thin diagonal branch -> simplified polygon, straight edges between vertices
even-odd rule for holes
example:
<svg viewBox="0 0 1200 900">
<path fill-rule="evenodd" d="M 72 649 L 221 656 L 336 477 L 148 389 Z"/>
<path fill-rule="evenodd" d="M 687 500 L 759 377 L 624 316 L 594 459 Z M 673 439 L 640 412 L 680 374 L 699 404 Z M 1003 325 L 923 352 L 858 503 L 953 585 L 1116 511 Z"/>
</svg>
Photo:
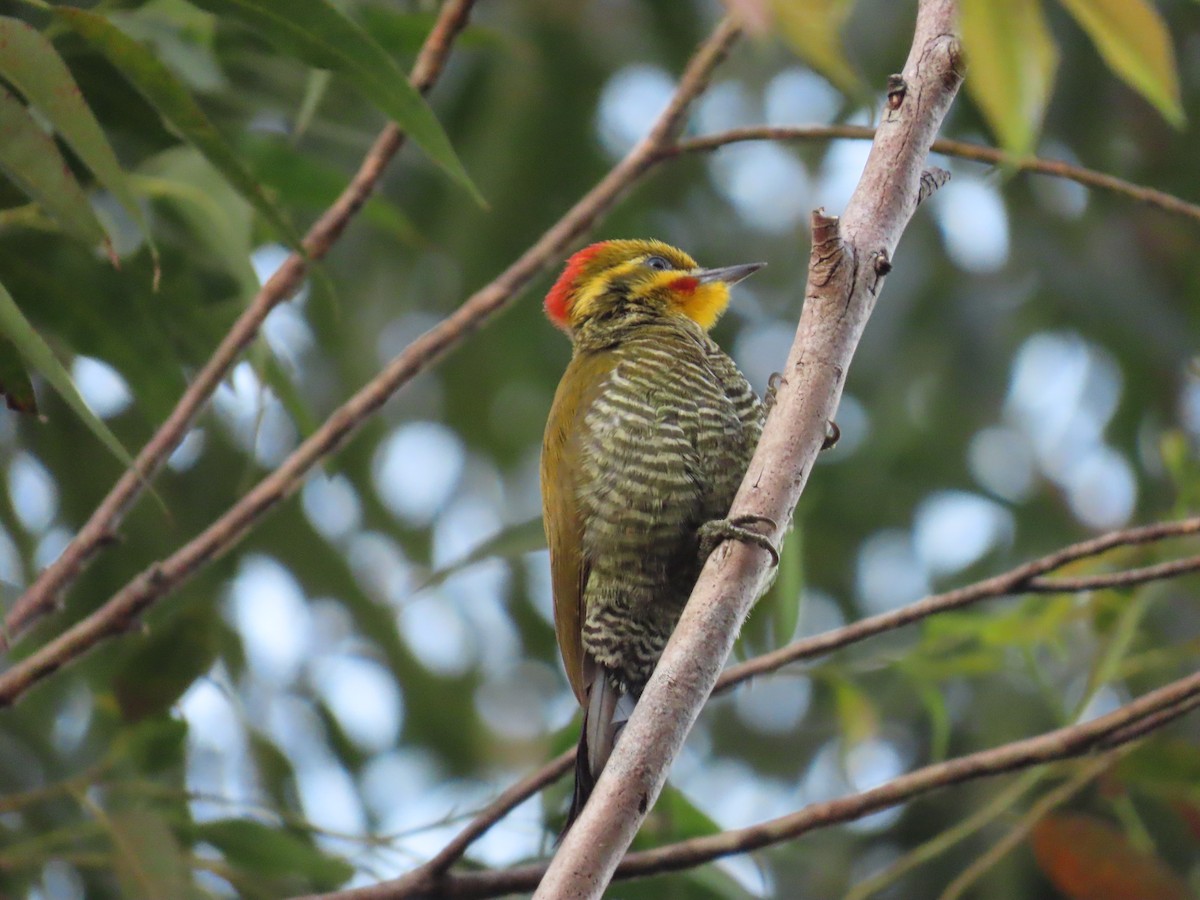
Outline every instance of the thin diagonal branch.
<svg viewBox="0 0 1200 900">
<path fill-rule="evenodd" d="M 1102 717 L 915 770 L 872 789 L 826 802 L 811 804 L 796 812 L 750 827 L 692 839 L 626 855 L 615 870 L 614 879 L 640 878 L 694 867 L 714 860 L 794 840 L 811 831 L 858 819 L 883 809 L 897 806 L 936 789 L 1114 748 L 1142 737 L 1150 728 L 1159 729 L 1200 706 L 1200 672 L 1156 689 Z M 542 881 L 548 866 L 543 862 L 503 870 L 446 874 L 439 879 L 407 884 L 404 879 L 368 887 L 311 896 L 303 900 L 398 900 L 417 897 L 451 900 L 478 900 L 531 890 Z"/>
<path fill-rule="evenodd" d="M 8 612 L 0 636 L 0 651 L 58 604 L 63 591 L 73 583 L 99 551 L 111 541 L 116 529 L 149 483 L 181 441 L 242 352 L 254 341 L 266 316 L 300 287 L 312 263 L 324 258 L 377 185 L 387 164 L 403 145 L 407 135 L 391 123 L 377 136 L 354 177 L 336 200 L 311 227 L 302 242 L 306 257 L 293 252 L 258 292 L 185 391 L 167 419 L 138 454 L 131 469 L 124 473 L 58 558 L 43 570 Z M 465 25 L 474 0 L 447 0 L 416 60 L 409 81 L 422 93 L 429 91 L 440 75 L 454 41 Z"/>
<path fill-rule="evenodd" d="M 1119 572 L 1073 578 L 1036 578 L 1031 580 L 1027 586 L 1027 590 L 1041 593 L 1072 592 L 1138 585 L 1151 581 L 1174 577 L 1200 571 L 1200 555 Z"/>
<path fill-rule="evenodd" d="M 430 877 L 437 878 L 447 871 L 465 852 L 468 847 L 515 807 L 554 782 L 573 768 L 577 748 L 573 747 L 499 795 L 436 855 L 425 864 L 409 874 L 419 879 Z"/>
<path fill-rule="evenodd" d="M 1069 180 L 1091 188 L 1116 194 L 1200 223 L 1200 206 L 1163 191 L 1136 184 L 1101 172 L 1062 161 L 1014 155 L 996 148 L 963 141 L 941 138 L 932 143 L 932 151 L 944 155 L 993 165 L 1016 171 L 1035 173 Z M 839 139 L 872 140 L 876 129 L 864 126 L 836 125 L 778 126 L 751 126 L 684 140 L 663 150 L 663 158 L 673 158 L 683 154 L 711 152 L 733 143 L 765 140 L 783 142 Z"/>
<path fill-rule="evenodd" d="M 1097 556 L 1117 547 L 1138 545 L 1176 537 L 1200 534 L 1200 516 L 1186 519 L 1115 531 L 1068 546 L 988 579 L 946 592 L 929 596 L 890 612 L 875 615 L 827 632 L 795 641 L 781 648 L 730 667 L 720 677 L 715 690 L 724 690 L 792 663 L 815 658 L 874 636 L 903 627 L 942 612 L 963 608 L 984 600 L 1017 594 L 1044 591 L 1068 592 L 1129 585 L 1169 577 L 1196 569 L 1200 564 L 1196 557 L 1131 571 L 1145 576 L 1136 580 L 1125 579 L 1126 573 L 1114 573 L 1083 579 L 1042 579 L 1038 577 L 1070 563 Z"/>
<path fill-rule="evenodd" d="M 673 98 L 645 138 L 508 269 L 471 296 L 455 312 L 411 343 L 377 375 L 341 406 L 275 469 L 206 529 L 167 558 L 148 567 L 90 615 L 0 675 L 0 707 L 11 704 L 32 685 L 104 640 L 124 633 L 149 606 L 176 589 L 198 571 L 234 545 L 283 499 L 293 492 L 316 464 L 340 448 L 395 391 L 433 364 L 503 306 L 539 272 L 580 238 L 651 165 L 659 148 L 677 137 L 690 102 L 704 90 L 714 69 L 723 60 L 738 34 L 737 27 L 724 20 L 698 49 L 683 74 Z"/>
</svg>

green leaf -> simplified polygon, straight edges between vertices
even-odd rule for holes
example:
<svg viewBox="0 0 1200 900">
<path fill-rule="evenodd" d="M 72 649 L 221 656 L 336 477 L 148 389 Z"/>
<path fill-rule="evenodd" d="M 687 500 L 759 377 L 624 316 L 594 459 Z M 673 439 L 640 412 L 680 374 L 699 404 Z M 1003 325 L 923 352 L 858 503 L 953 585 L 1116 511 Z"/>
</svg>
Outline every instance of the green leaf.
<svg viewBox="0 0 1200 900">
<path fill-rule="evenodd" d="M 312 66 L 333 71 L 346 77 L 360 92 L 389 116 L 438 164 L 482 205 L 486 205 L 455 152 L 451 143 L 431 109 L 398 66 L 366 31 L 325 0 L 195 0 L 196 5 L 214 14 L 236 18 L 256 30 L 283 52 L 294 54 Z"/>
<path fill-rule="evenodd" d="M 861 79 L 845 57 L 840 36 L 840 29 L 852 7 L 852 0 L 772 0 L 772 9 L 787 44 L 806 62 L 838 88 L 851 95 L 863 95 Z"/>
<path fill-rule="evenodd" d="M 116 812 L 108 818 L 107 823 L 114 846 L 114 860 L 123 896 L 143 898 L 143 900 L 174 900 L 188 895 L 191 877 L 178 840 L 162 815 L 147 807 L 133 807 Z"/>
<path fill-rule="evenodd" d="M 800 618 L 804 577 L 802 532 L 798 527 L 784 536 L 776 579 L 768 592 L 759 601 L 739 636 L 738 653 L 749 656 L 766 649 L 781 646 L 794 638 Z"/>
<path fill-rule="evenodd" d="M 875 735 L 879 727 L 878 714 L 873 703 L 865 692 L 849 680 L 838 676 L 834 676 L 830 679 L 834 694 L 835 706 L 843 738 L 847 747 L 852 747 Z"/>
<path fill-rule="evenodd" d="M 980 677 L 995 674 L 1003 669 L 1005 658 L 1004 649 L 999 647 L 957 653 L 949 655 L 925 658 L 914 656 L 907 661 L 906 665 L 914 676 L 924 681 L 935 682 L 958 678 Z"/>
<path fill-rule="evenodd" d="M 23 94 L 28 102 L 39 110 L 95 176 L 100 185 L 112 193 L 138 225 L 156 256 L 157 251 L 143 213 L 111 146 L 65 63 L 47 38 L 22 20 L 0 16 L 0 45 L 5 49 L 0 55 L 0 73 Z"/>
<path fill-rule="evenodd" d="M 292 208 L 322 211 L 331 205 L 345 187 L 345 174 L 334 167 L 320 163 L 277 136 L 247 135 L 239 142 L 239 149 L 261 183 L 269 187 Z M 383 230 L 402 243 L 413 246 L 420 246 L 426 243 L 411 219 L 395 204 L 376 192 L 368 199 L 361 212 L 362 219 Z"/>
<path fill-rule="evenodd" d="M 1182 795 L 1200 799 L 1200 747 L 1184 739 L 1156 736 L 1137 746 L 1134 751 L 1122 759 L 1117 767 L 1116 772 L 1121 779 L 1131 782 L 1144 789 L 1151 789 L 1164 796 L 1177 798 Z"/>
<path fill-rule="evenodd" d="M 402 59 L 415 57 L 437 21 L 437 14 L 433 12 L 414 12 L 397 9 L 385 2 L 363 5 L 358 11 L 359 19 L 370 36 L 379 43 L 388 54 Z M 463 49 L 502 48 L 511 43 L 512 37 L 494 28 L 472 24 L 468 24 L 455 40 L 455 48 Z"/>
<path fill-rule="evenodd" d="M 127 467 L 133 467 L 133 459 L 108 428 L 87 406 L 78 392 L 68 373 L 39 334 L 34 330 L 4 286 L 0 284 L 0 334 L 10 340 L 29 367 L 41 373 L 54 390 L 58 392 L 77 415 L 107 448 Z"/>
<path fill-rule="evenodd" d="M 286 216 L 266 194 L 184 86 L 146 47 L 128 36 L 102 16 L 79 9 L 60 7 L 55 9 L 55 16 L 74 30 L 107 58 L 159 113 L 163 119 L 201 152 L 294 249 L 300 248 L 300 238 Z"/>
<path fill-rule="evenodd" d="M 140 0 L 134 9 L 113 8 L 124 4 L 105 4 L 105 13 L 108 19 L 128 36 L 148 46 L 157 58 L 176 74 L 189 88 L 202 94 L 229 89 L 229 84 L 214 52 L 217 23 L 215 17 L 196 8 L 184 0 Z"/>
<path fill-rule="evenodd" d="M 145 161 L 134 176 L 135 182 L 146 195 L 166 204 L 184 221 L 194 242 L 209 249 L 213 258 L 239 283 L 242 300 L 248 300 L 259 289 L 259 280 L 251 263 L 253 228 L 252 209 L 243 196 L 233 189 L 208 159 L 191 146 L 175 146 Z"/>
<path fill-rule="evenodd" d="M 296 773 L 287 755 L 275 744 L 253 730 L 248 730 L 249 746 L 258 778 L 259 787 L 273 801 L 275 808 L 282 810 L 295 805 L 298 793 L 296 785 Z"/>
<path fill-rule="evenodd" d="M 775 588 L 777 592 L 771 611 L 776 643 L 781 645 L 793 639 L 798 626 L 801 608 L 801 595 L 804 585 L 803 550 L 803 535 L 798 527 L 784 537 L 780 557 Z"/>
<path fill-rule="evenodd" d="M 0 166 L 26 194 L 36 201 L 67 233 L 89 246 L 104 244 L 111 257 L 111 245 L 84 192 L 67 165 L 53 139 L 37 124 L 28 109 L 11 93 L 0 85 Z"/>
<path fill-rule="evenodd" d="M 1180 129 L 1186 121 L 1180 98 L 1180 90 L 1173 48 L 1167 26 L 1152 4 L 1144 0 L 1059 0 L 1089 36 L 1108 65 L 1119 77 L 1149 100 L 1172 125 Z"/>
<path fill-rule="evenodd" d="M 4 396 L 8 408 L 18 412 L 37 414 L 36 398 L 27 372 L 14 345 L 6 339 L 0 338 L 0 395 Z"/>
<path fill-rule="evenodd" d="M 1193 450 L 1190 438 L 1177 428 L 1164 433 L 1160 441 L 1160 454 L 1169 479 L 1176 492 L 1176 500 L 1174 506 L 1174 515 L 1181 518 L 1200 505 L 1200 459 Z"/>
<path fill-rule="evenodd" d="M 285 362 L 276 355 L 265 339 L 260 336 L 248 355 L 260 380 L 274 393 L 295 425 L 302 439 L 311 435 L 318 427 L 319 423 L 311 408 L 307 397 L 298 385 Z"/>
<path fill-rule="evenodd" d="M 133 722 L 167 713 L 197 679 L 209 670 L 217 653 L 212 607 L 198 606 L 180 612 L 164 622 L 160 620 L 126 655 L 113 679 L 113 688 L 123 720 Z"/>
<path fill-rule="evenodd" d="M 1015 0 L 1002 4 L 989 0 L 963 0 L 959 8 L 963 42 L 969 65 L 966 87 L 1005 149 L 1018 154 L 1029 154 L 1034 148 L 1051 92 L 1058 61 L 1057 47 L 1049 31 L 1039 0 Z"/>
<path fill-rule="evenodd" d="M 930 727 L 930 761 L 939 762 L 946 758 L 951 734 L 951 721 L 948 709 L 943 695 L 937 684 L 926 680 L 916 680 L 916 687 L 920 701 L 928 716 Z"/>
<path fill-rule="evenodd" d="M 119 767 L 126 767 L 140 777 L 144 777 L 170 771 L 182 772 L 186 758 L 186 742 L 188 727 L 185 721 L 164 716 L 146 719 L 121 731 L 109 751 L 109 761 Z"/>
<path fill-rule="evenodd" d="M 314 69 L 310 71 L 306 81 L 305 92 L 295 118 L 291 132 L 292 139 L 296 141 L 306 133 L 317 111 L 327 92 L 331 78 L 331 74 L 328 70 Z"/>
<path fill-rule="evenodd" d="M 544 548 L 546 543 L 542 520 L 538 518 L 506 527 L 492 537 L 484 541 L 463 557 L 431 573 L 429 577 L 417 590 L 421 590 L 439 585 L 452 575 L 484 560 L 495 557 L 502 558 L 510 558 Z"/>
<path fill-rule="evenodd" d="M 721 829 L 718 823 L 696 806 L 682 791 L 668 784 L 663 789 L 650 816 L 650 822 L 663 822 L 667 827 L 659 830 L 658 840 L 642 841 L 641 846 L 651 847 L 661 843 L 662 836 L 669 835 L 672 840 L 679 840 L 709 836 L 720 833 Z"/>
<path fill-rule="evenodd" d="M 195 830 L 198 839 L 209 842 L 222 851 L 228 861 L 249 873 L 270 878 L 302 877 L 320 889 L 332 889 L 344 883 L 353 873 L 353 867 L 344 861 L 326 855 L 301 836 L 257 822 L 239 819 L 224 819 L 198 824 Z"/>
</svg>

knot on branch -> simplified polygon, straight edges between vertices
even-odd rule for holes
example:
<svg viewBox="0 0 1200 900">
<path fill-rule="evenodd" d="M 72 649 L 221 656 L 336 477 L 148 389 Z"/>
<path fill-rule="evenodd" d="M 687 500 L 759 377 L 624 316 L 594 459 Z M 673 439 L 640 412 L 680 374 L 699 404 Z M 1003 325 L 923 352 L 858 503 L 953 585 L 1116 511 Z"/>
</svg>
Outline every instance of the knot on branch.
<svg viewBox="0 0 1200 900">
<path fill-rule="evenodd" d="M 923 170 L 919 180 L 919 189 L 917 199 L 918 206 L 931 196 L 939 189 L 951 180 L 951 175 L 949 171 L 936 167 Z"/>
<path fill-rule="evenodd" d="M 871 282 L 869 288 L 872 295 L 876 295 L 882 286 L 882 282 L 887 275 L 892 270 L 893 266 L 888 253 L 886 249 L 880 249 L 871 255 L 871 267 L 874 277 Z"/>
<path fill-rule="evenodd" d="M 888 75 L 887 86 L 886 104 L 889 111 L 894 111 L 898 109 L 903 102 L 907 92 L 907 83 L 902 75 L 898 74 Z"/>
<path fill-rule="evenodd" d="M 943 85 L 946 90 L 952 92 L 956 91 L 965 77 L 967 66 L 965 56 L 960 38 L 953 34 L 942 35 L 938 45 L 943 47 L 949 63 L 942 75 Z"/>
<path fill-rule="evenodd" d="M 836 216 L 828 216 L 823 207 L 813 211 L 811 220 L 812 226 L 812 246 L 810 264 L 810 278 L 815 285 L 828 285 L 841 269 L 845 257 L 846 249 L 840 233 L 840 219 Z"/>
</svg>

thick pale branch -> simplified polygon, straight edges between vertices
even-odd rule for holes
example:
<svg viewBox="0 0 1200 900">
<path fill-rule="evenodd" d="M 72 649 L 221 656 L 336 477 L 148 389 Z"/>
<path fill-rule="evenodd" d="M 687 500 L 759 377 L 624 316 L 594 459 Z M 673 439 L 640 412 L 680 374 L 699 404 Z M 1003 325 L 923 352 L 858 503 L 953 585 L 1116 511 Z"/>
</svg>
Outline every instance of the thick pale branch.
<svg viewBox="0 0 1200 900">
<path fill-rule="evenodd" d="M 94 556 L 111 541 L 117 527 L 190 428 L 236 360 L 255 339 L 266 316 L 300 287 L 312 262 L 323 259 L 373 191 L 389 161 L 403 145 L 406 135 L 394 125 L 386 126 L 371 146 L 355 176 L 328 210 L 315 222 L 302 241 L 306 257 L 293 252 L 261 289 L 228 332 L 203 368 L 197 373 L 167 419 L 138 454 L 132 468 L 124 473 L 59 557 L 41 572 L 8 612 L 0 636 L 0 651 L 55 606 L 64 590 L 75 581 Z M 447 0 L 415 63 L 410 80 L 419 91 L 426 92 L 438 79 L 455 38 L 465 25 L 474 0 Z"/>
<path fill-rule="evenodd" d="M 949 156 L 993 165 L 1017 171 L 1041 174 L 1073 181 L 1087 187 L 1116 194 L 1200 223 L 1200 206 L 1165 192 L 1133 183 L 1104 173 L 1062 161 L 1014 155 L 996 148 L 957 140 L 940 138 L 932 144 L 932 151 Z M 803 141 L 836 139 L 869 140 L 874 139 L 875 129 L 864 126 L 835 124 L 798 126 L 751 126 L 684 140 L 663 150 L 662 158 L 671 158 L 687 153 L 712 152 L 730 144 L 749 141 Z"/>
<path fill-rule="evenodd" d="M 895 82 L 863 174 L 841 223 L 820 213 L 814 216 L 813 247 L 803 313 L 775 404 L 730 516 L 762 516 L 786 526 L 825 438 L 826 426 L 837 406 L 847 368 L 888 269 L 892 253 L 918 201 L 921 174 L 930 145 L 962 79 L 952 0 L 921 0 L 913 46 L 901 78 Z M 579 819 L 567 834 L 534 897 L 577 898 L 600 896 L 663 784 L 670 765 L 714 685 L 739 628 L 766 580 L 767 554 L 760 548 L 727 542 L 710 557 L 669 644 Z"/>
<path fill-rule="evenodd" d="M 468 298 L 455 312 L 410 344 L 381 372 L 340 407 L 280 465 L 205 530 L 166 559 L 151 565 L 89 616 L 0 675 L 0 707 L 11 704 L 32 685 L 104 640 L 125 632 L 149 606 L 172 591 L 235 544 L 271 509 L 297 488 L 316 463 L 337 450 L 401 386 L 435 362 L 505 304 L 542 269 L 569 248 L 649 168 L 659 148 L 675 138 L 690 102 L 706 87 L 712 72 L 725 56 L 739 31 L 727 20 L 721 23 L 696 53 L 684 73 L 674 97 L 646 137 L 586 195 L 500 276 Z"/>
</svg>

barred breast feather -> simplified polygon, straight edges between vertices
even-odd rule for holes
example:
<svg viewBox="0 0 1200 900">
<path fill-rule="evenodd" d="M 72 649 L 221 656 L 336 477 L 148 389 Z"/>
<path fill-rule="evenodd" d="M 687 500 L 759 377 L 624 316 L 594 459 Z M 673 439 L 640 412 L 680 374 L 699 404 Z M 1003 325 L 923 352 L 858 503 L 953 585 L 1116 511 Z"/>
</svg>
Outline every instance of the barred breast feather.
<svg viewBox="0 0 1200 900">
<path fill-rule="evenodd" d="M 563 380 L 568 389 L 575 376 L 592 379 L 600 368 L 606 373 L 579 403 L 560 412 L 573 420 L 562 424 L 562 433 L 573 437 L 577 463 L 569 495 L 579 553 L 552 553 L 556 570 L 576 559 L 575 572 L 554 572 L 556 603 L 574 595 L 574 609 L 557 611 L 560 636 L 569 623 L 579 646 L 579 664 L 582 669 L 584 652 L 623 693 L 640 694 L 685 604 L 699 571 L 697 528 L 707 521 L 725 516 L 756 444 L 761 426 L 761 407 L 755 393 L 733 363 L 700 328 L 685 320 L 644 327 L 616 346 L 578 353 Z M 578 585 L 564 596 L 559 584 Z M 585 680 L 581 670 L 577 694 Z"/>
</svg>

